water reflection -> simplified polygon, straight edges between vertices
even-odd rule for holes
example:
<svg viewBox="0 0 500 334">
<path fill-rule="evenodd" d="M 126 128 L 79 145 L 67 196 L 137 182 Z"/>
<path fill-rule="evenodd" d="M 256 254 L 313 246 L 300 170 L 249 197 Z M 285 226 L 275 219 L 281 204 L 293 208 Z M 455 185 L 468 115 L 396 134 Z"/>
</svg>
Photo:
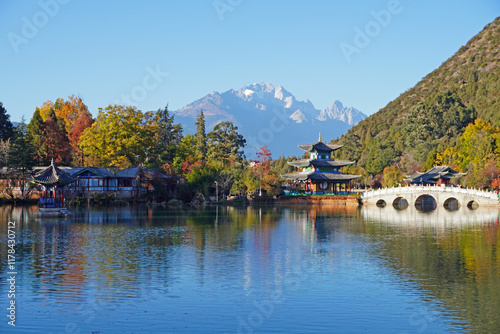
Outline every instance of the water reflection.
<svg viewBox="0 0 500 334">
<path fill-rule="evenodd" d="M 452 213 L 441 207 L 430 213 L 424 213 L 410 207 L 406 210 L 400 211 L 387 207 L 383 209 L 369 206 L 362 208 L 362 215 L 366 223 L 366 228 L 363 232 L 373 240 L 379 241 L 378 247 L 373 250 L 373 256 L 382 259 L 387 266 L 396 272 L 401 278 L 427 295 L 438 304 L 447 309 L 459 319 L 466 319 L 469 324 L 462 327 L 482 333 L 492 333 L 498 331 L 500 324 L 500 318 L 497 311 L 500 307 L 500 251 L 498 245 L 500 238 L 498 208 L 479 208 L 473 211 L 462 206 Z"/>
<path fill-rule="evenodd" d="M 429 213 L 421 212 L 411 206 L 401 211 L 388 204 L 385 208 L 371 207 L 299 206 L 280 207 L 219 207 L 199 209 L 133 207 L 76 209 L 73 218 L 36 220 L 32 215 L 36 208 L 0 207 L 4 219 L 0 223 L 0 257 L 7 253 L 5 240 L 6 220 L 19 220 L 19 271 L 23 289 L 21 295 L 24 329 L 36 332 L 66 332 L 68 327 L 74 332 L 112 332 L 118 328 L 130 332 L 143 332 L 145 323 L 152 324 L 150 332 L 333 332 L 386 332 L 388 327 L 397 332 L 420 331 L 425 320 L 425 331 L 442 332 L 474 330 L 490 333 L 500 326 L 500 321 L 495 312 L 500 306 L 500 257 L 497 246 L 500 235 L 498 229 L 498 210 L 481 208 L 472 211 L 462 207 L 452 213 L 440 207 Z M 258 322 L 250 316 L 261 309 L 265 304 L 270 314 Z M 422 309 L 434 316 L 435 320 L 411 318 Z M 0 262 L 1 276 L 6 273 L 5 262 Z"/>
<path fill-rule="evenodd" d="M 465 227 L 475 225 L 489 225 L 493 222 L 498 222 L 499 212 L 499 208 L 489 207 L 482 207 L 475 210 L 471 210 L 463 206 L 458 207 L 454 210 L 450 211 L 443 207 L 438 207 L 431 211 L 422 211 L 410 206 L 403 210 L 397 209 L 391 206 L 380 208 L 376 206 L 363 206 L 361 210 L 361 214 L 364 220 L 407 226 L 430 226 L 436 228 Z"/>
</svg>

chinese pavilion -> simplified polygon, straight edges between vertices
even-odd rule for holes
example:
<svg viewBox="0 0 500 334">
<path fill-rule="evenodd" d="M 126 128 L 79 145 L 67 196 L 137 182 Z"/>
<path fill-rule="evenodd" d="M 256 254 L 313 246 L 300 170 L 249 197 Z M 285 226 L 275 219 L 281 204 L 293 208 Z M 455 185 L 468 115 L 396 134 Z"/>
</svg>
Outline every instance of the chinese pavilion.
<svg viewBox="0 0 500 334">
<path fill-rule="evenodd" d="M 303 188 L 307 192 L 318 194 L 325 194 L 332 193 L 336 194 L 341 191 L 349 191 L 351 187 L 351 181 L 360 177 L 360 175 L 345 174 L 340 172 L 341 168 L 356 163 L 353 161 L 339 160 L 335 160 L 333 153 L 335 150 L 340 149 L 343 145 L 327 144 L 321 141 L 321 134 L 319 135 L 319 141 L 313 144 L 298 145 L 298 147 L 307 152 L 309 156 L 309 159 L 296 160 L 287 163 L 299 169 L 297 173 L 286 174 L 282 176 L 292 182 L 293 188 Z"/>
<path fill-rule="evenodd" d="M 412 175 L 405 179 L 404 181 L 412 185 L 449 185 L 451 179 L 455 177 L 461 177 L 467 174 L 458 172 L 447 166 L 435 166 L 424 173 L 420 172 L 416 172 Z"/>
<path fill-rule="evenodd" d="M 55 166 L 53 158 L 50 166 L 42 170 L 30 178 L 30 182 L 35 183 L 42 191 L 40 198 L 40 210 L 37 215 L 43 217 L 50 217 L 64 216 L 72 213 L 65 209 L 64 186 L 75 181 L 76 179 L 68 173 Z"/>
</svg>

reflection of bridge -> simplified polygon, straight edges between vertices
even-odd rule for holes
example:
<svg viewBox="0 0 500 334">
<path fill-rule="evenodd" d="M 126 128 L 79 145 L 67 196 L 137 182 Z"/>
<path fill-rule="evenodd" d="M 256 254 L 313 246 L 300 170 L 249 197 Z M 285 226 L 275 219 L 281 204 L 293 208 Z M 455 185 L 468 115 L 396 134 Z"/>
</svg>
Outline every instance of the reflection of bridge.
<svg viewBox="0 0 500 334">
<path fill-rule="evenodd" d="M 391 205 L 398 206 L 401 200 L 406 200 L 409 205 L 417 205 L 421 203 L 423 199 L 428 196 L 432 197 L 438 206 L 446 206 L 452 202 L 456 201 L 458 206 L 467 206 L 470 208 L 477 206 L 497 206 L 500 204 L 498 195 L 487 191 L 448 186 L 419 186 L 413 185 L 411 186 L 387 188 L 365 192 L 361 196 L 363 204 L 376 204 L 380 206 Z"/>
<path fill-rule="evenodd" d="M 404 210 L 399 210 L 390 206 L 384 208 L 380 208 L 376 206 L 365 206 L 361 208 L 361 215 L 365 220 L 377 223 L 382 223 L 395 226 L 408 227 L 430 227 L 440 229 L 459 228 L 484 225 L 495 225 L 498 221 L 500 212 L 498 208 L 488 207 L 482 207 L 475 210 L 470 210 L 464 207 L 460 208 L 455 211 L 449 211 L 441 207 L 431 212 L 423 212 L 411 206 Z"/>
</svg>

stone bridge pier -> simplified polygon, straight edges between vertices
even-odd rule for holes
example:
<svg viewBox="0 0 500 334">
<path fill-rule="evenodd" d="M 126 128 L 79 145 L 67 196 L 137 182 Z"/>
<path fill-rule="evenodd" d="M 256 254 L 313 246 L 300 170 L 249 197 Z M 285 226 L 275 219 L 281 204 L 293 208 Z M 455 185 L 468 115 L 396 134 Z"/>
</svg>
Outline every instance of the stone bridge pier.
<svg viewBox="0 0 500 334">
<path fill-rule="evenodd" d="M 500 202 L 497 194 L 491 192 L 475 189 L 471 189 L 449 186 L 413 186 L 397 187 L 374 190 L 363 193 L 361 197 L 363 204 L 372 204 L 380 206 L 390 205 L 399 207 L 402 200 L 406 200 L 407 205 L 414 205 L 419 206 L 422 202 L 434 200 L 437 207 L 459 206 L 466 206 L 472 209 L 482 206 L 499 206 Z"/>
</svg>

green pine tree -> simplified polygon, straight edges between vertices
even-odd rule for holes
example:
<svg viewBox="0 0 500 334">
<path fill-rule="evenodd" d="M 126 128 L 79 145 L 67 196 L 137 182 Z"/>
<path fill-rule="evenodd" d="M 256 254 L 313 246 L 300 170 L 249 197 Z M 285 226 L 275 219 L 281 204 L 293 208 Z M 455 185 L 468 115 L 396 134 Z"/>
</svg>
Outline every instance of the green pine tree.
<svg viewBox="0 0 500 334">
<path fill-rule="evenodd" d="M 34 149 L 31 144 L 31 139 L 28 132 L 26 130 L 26 125 L 24 119 L 22 121 L 15 129 L 9 157 L 9 168 L 12 172 L 11 175 L 13 175 L 17 180 L 21 190 L 21 198 L 24 199 L 27 195 L 29 191 L 29 188 L 27 187 L 28 181 L 27 177 L 31 172 L 35 164 L 33 159 L 34 153 Z M 28 192 L 25 190 L 28 188 Z"/>
<path fill-rule="evenodd" d="M 10 115 L 9 115 L 4 107 L 2 102 L 0 102 L 0 139 L 5 141 L 6 140 L 12 137 L 14 133 L 14 130 L 13 125 L 10 120 Z"/>
<path fill-rule="evenodd" d="M 195 143 L 197 155 L 199 156 L 202 161 L 206 161 L 207 149 L 207 139 L 205 127 L 205 120 L 203 110 L 201 110 L 200 113 L 196 119 L 195 125 L 196 125 Z"/>
</svg>

